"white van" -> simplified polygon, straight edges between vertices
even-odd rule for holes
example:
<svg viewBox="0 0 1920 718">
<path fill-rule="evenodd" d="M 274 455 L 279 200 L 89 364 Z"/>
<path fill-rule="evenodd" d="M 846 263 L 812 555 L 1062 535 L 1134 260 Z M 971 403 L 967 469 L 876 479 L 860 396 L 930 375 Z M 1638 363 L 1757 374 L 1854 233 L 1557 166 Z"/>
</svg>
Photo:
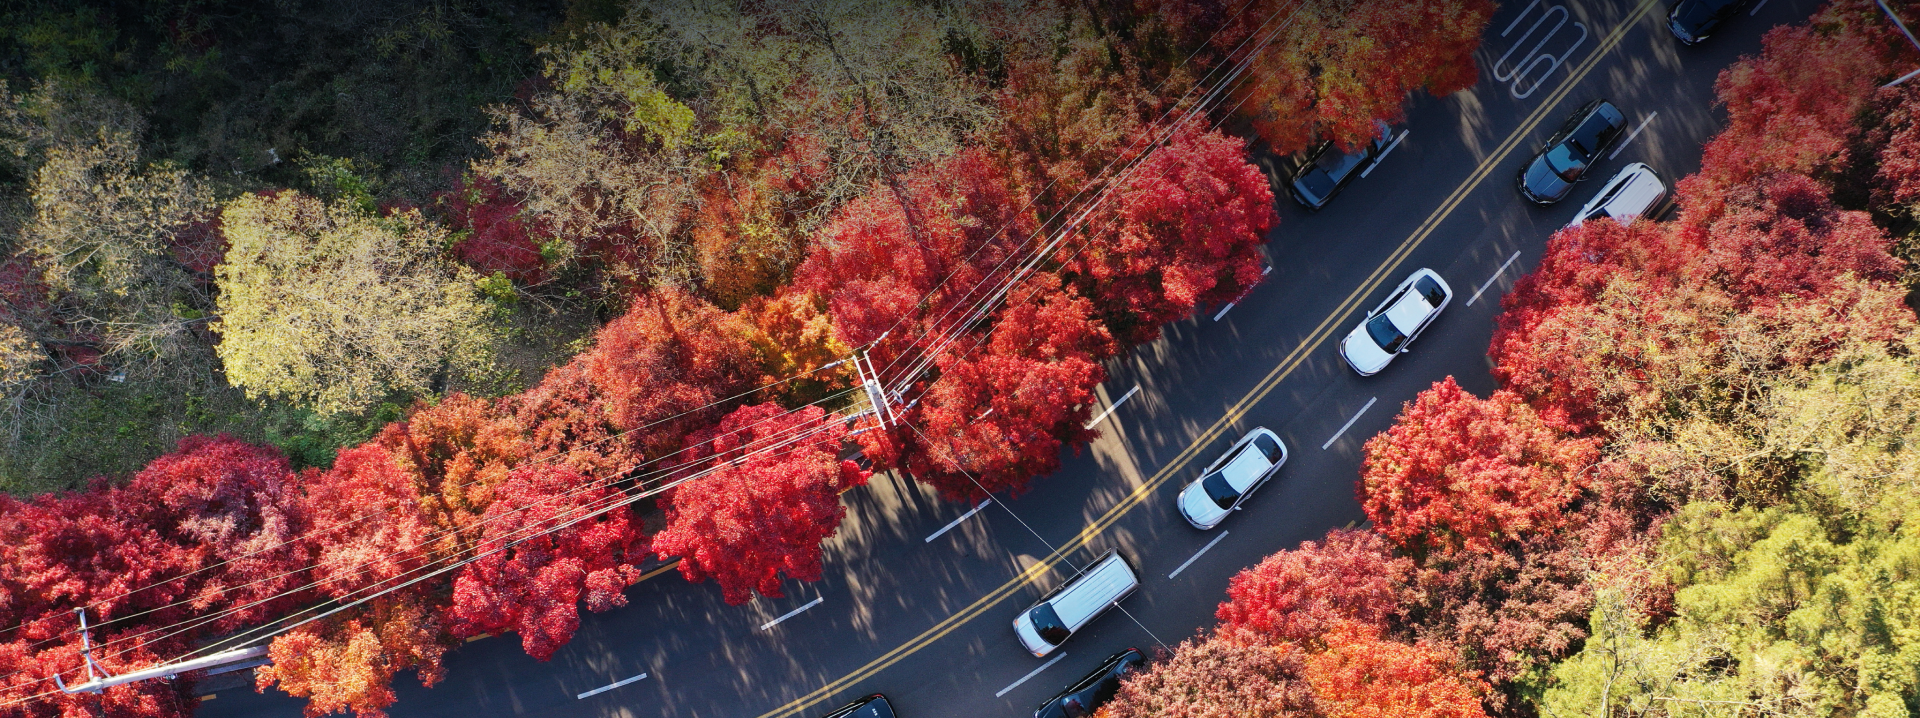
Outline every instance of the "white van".
<svg viewBox="0 0 1920 718">
<path fill-rule="evenodd" d="M 1110 550 L 1046 595 L 1037 603 L 1020 614 L 1013 622 L 1014 631 L 1024 646 L 1036 657 L 1044 657 L 1081 628 L 1135 590 L 1140 584 L 1137 572 L 1128 560 L 1116 550 Z"/>
</svg>

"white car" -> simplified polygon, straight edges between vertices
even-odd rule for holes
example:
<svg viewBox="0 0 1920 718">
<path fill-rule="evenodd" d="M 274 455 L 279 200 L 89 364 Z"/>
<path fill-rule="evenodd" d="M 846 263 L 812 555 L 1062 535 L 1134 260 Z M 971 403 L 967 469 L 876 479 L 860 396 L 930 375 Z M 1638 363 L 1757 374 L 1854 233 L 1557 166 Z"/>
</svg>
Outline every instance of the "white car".
<svg viewBox="0 0 1920 718">
<path fill-rule="evenodd" d="M 1587 221 L 1602 218 L 1611 218 L 1628 225 L 1635 219 L 1660 206 L 1667 196 L 1668 189 L 1656 171 L 1644 163 L 1633 163 L 1623 168 L 1603 186 L 1593 199 L 1584 205 L 1568 226 L 1577 227 Z"/>
<path fill-rule="evenodd" d="M 1413 273 L 1340 342 L 1340 354 L 1355 371 L 1363 376 L 1371 376 L 1383 370 L 1398 354 L 1406 352 L 1410 344 L 1440 313 L 1448 304 L 1453 294 L 1448 284 L 1434 270 L 1423 268 Z"/>
<path fill-rule="evenodd" d="M 1196 528 L 1206 530 L 1215 527 L 1273 475 L 1287 459 L 1287 448 L 1277 435 L 1262 426 L 1250 431 L 1204 470 L 1201 477 L 1184 488 L 1179 494 L 1177 505 L 1183 517 Z"/>
</svg>

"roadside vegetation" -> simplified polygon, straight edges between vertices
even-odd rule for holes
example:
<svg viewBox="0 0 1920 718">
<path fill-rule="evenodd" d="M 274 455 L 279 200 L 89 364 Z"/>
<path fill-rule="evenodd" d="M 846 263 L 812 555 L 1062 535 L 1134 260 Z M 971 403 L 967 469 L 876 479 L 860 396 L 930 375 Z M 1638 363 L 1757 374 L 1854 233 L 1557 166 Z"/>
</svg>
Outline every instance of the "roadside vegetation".
<svg viewBox="0 0 1920 718">
<path fill-rule="evenodd" d="M 1397 716 L 1778 716 L 1899 718 L 1920 713 L 1920 529 L 1912 520 L 1920 495 L 1913 434 L 1920 425 L 1920 335 L 1913 310 L 1920 86 L 1879 87 L 1920 64 L 1920 58 L 1870 1 L 1835 0 L 1803 25 L 1770 30 L 1761 53 L 1724 70 L 1716 87 L 1728 127 L 1705 147 L 1702 170 L 1678 184 L 1679 215 L 1670 221 L 1590 222 L 1554 235 L 1538 268 L 1506 298 L 1489 353 L 1503 388 L 1482 399 L 1445 379 L 1406 404 L 1392 428 L 1368 441 L 1357 491 L 1371 524 L 1275 554 L 1235 578 L 1214 628 L 1181 645 L 1170 659 L 1126 685 L 1105 716 L 1370 716 L 1386 699 Z"/>
<path fill-rule="evenodd" d="M 114 672 L 159 664 L 216 639 L 334 604 L 354 608 L 275 637 L 258 685 L 307 698 L 311 714 L 383 715 L 401 673 L 435 684 L 446 652 L 468 637 L 510 632 L 543 661 L 571 640 L 580 612 L 622 606 L 645 561 L 666 558 L 734 604 L 821 576 L 821 545 L 846 515 L 840 496 L 877 470 L 902 469 L 954 500 L 1023 489 L 1094 435 L 1084 428 L 1106 360 L 1159 337 L 1160 326 L 1237 297 L 1261 279 L 1261 247 L 1276 224 L 1270 180 L 1249 160 L 1253 153 L 1288 154 L 1324 139 L 1356 146 L 1414 92 L 1453 93 L 1477 77 L 1471 56 L 1493 6 L 1487 2 L 1327 2 L 1294 17 L 1291 3 L 766 2 L 729 10 L 709 3 L 420 3 L 383 13 L 161 3 L 136 14 L 109 6 L 7 10 L 4 66 L 0 373 L 6 392 L 0 536 L 0 698 L 23 715 L 179 716 L 192 710 L 191 679 L 109 689 L 99 705 L 54 693 L 48 676 L 81 670 L 75 606 L 88 608 L 97 659 Z M 910 399 L 891 429 L 852 432 L 844 414 L 861 406 L 847 358 L 857 348 Z M 988 301 L 1014 265 L 1048 237 L 1062 238 Z M 1215 104 L 1197 103 L 1240 64 L 1252 68 Z M 699 470 L 702 476 L 637 506 L 640 493 Z"/>
</svg>

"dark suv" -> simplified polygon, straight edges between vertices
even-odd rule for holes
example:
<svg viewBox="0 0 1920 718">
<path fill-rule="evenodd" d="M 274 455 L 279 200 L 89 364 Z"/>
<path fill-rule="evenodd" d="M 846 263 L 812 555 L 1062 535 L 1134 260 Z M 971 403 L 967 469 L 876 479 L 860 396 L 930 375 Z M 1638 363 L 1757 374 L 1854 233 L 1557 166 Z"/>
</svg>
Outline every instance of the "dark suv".
<svg viewBox="0 0 1920 718">
<path fill-rule="evenodd" d="M 1671 7 L 1668 17 L 1668 28 L 1681 43 L 1688 45 L 1696 44 L 1708 38 L 1718 26 L 1747 4 L 1749 0 L 1680 0 Z"/>
<path fill-rule="evenodd" d="M 1123 679 L 1144 668 L 1147 660 L 1138 649 L 1128 648 L 1106 659 L 1100 667 L 1036 709 L 1035 718 L 1087 718 L 1117 693 Z"/>
<path fill-rule="evenodd" d="M 884 694 L 873 694 L 849 704 L 829 714 L 823 718 L 897 718 Z"/>
<path fill-rule="evenodd" d="M 1536 204 L 1547 205 L 1564 199 L 1577 181 L 1584 179 L 1590 168 L 1619 138 L 1625 128 L 1625 117 L 1619 109 L 1603 98 L 1586 104 L 1573 114 L 1562 128 L 1549 139 L 1546 146 L 1526 165 L 1517 178 L 1517 186 L 1522 195 Z"/>
<path fill-rule="evenodd" d="M 1383 122 L 1375 122 L 1377 135 L 1364 145 L 1349 152 L 1343 152 L 1331 141 L 1325 141 L 1294 157 L 1294 168 L 1289 179 L 1289 194 L 1296 201 L 1310 210 L 1320 210 L 1337 194 L 1379 160 L 1391 143 L 1391 128 Z"/>
</svg>

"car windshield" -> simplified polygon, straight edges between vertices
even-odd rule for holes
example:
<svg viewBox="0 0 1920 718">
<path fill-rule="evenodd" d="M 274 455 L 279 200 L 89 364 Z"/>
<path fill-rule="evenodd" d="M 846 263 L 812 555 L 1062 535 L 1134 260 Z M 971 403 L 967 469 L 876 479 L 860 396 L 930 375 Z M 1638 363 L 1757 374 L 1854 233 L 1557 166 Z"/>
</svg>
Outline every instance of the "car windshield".
<svg viewBox="0 0 1920 718">
<path fill-rule="evenodd" d="M 1240 498 L 1240 493 L 1233 488 L 1226 479 L 1222 470 L 1205 476 L 1201 482 L 1204 490 L 1211 499 L 1222 509 L 1231 509 L 1236 501 Z"/>
<path fill-rule="evenodd" d="M 1294 182 L 1295 191 L 1311 202 L 1316 204 L 1330 196 L 1336 185 L 1336 181 L 1315 166 L 1302 173 Z"/>
<path fill-rule="evenodd" d="M 1545 158 L 1549 167 L 1558 177 L 1568 182 L 1572 182 L 1578 179 L 1584 171 L 1587 165 L 1587 160 L 1584 153 L 1578 151 L 1570 141 L 1556 145 L 1546 153 Z"/>
<path fill-rule="evenodd" d="M 1052 645 L 1058 645 L 1067 639 L 1071 633 L 1058 616 L 1050 604 L 1042 603 L 1031 610 L 1028 615 L 1038 636 Z"/>
<path fill-rule="evenodd" d="M 1439 307 L 1446 298 L 1446 294 L 1439 284 L 1429 277 L 1422 277 L 1415 283 L 1415 291 L 1425 298 L 1428 304 L 1434 307 Z"/>
<path fill-rule="evenodd" d="M 1392 322 L 1387 314 L 1383 312 L 1369 320 L 1366 324 L 1368 332 L 1371 337 L 1382 350 L 1390 354 L 1397 352 L 1403 344 L 1407 338 Z"/>
<path fill-rule="evenodd" d="M 1279 443 L 1270 436 L 1263 434 L 1255 438 L 1253 443 L 1265 456 L 1270 463 L 1279 463 L 1285 455 Z"/>
</svg>

